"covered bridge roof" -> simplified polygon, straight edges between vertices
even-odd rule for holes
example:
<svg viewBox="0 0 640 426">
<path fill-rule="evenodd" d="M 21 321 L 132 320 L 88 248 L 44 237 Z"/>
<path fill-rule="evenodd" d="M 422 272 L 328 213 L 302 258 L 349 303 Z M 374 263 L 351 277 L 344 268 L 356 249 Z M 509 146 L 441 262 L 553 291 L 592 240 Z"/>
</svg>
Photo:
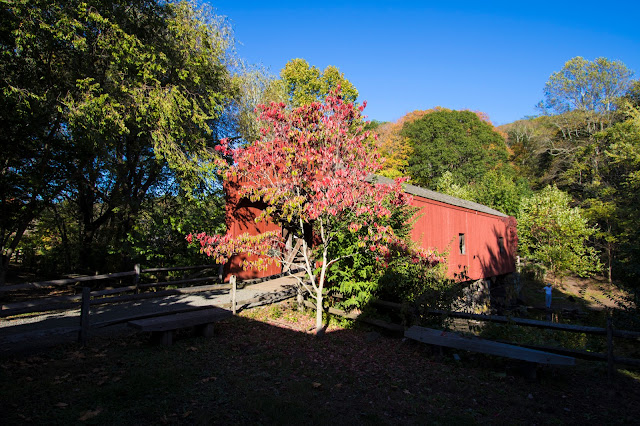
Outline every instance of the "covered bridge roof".
<svg viewBox="0 0 640 426">
<path fill-rule="evenodd" d="M 407 184 L 403 184 L 403 188 L 406 193 L 428 199 L 484 213 L 500 217 L 507 217 L 509 216 L 499 211 L 478 203 L 451 196 L 413 185 Z M 371 175 L 367 177 L 367 181 L 388 184 L 393 184 L 394 180 L 378 175 Z"/>
</svg>

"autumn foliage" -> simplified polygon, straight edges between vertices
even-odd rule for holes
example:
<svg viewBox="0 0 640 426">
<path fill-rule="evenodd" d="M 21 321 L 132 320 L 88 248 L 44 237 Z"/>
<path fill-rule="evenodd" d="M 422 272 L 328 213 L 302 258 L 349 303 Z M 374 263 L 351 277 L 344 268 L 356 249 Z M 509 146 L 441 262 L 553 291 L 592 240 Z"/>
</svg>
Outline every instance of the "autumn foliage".
<svg viewBox="0 0 640 426">
<path fill-rule="evenodd" d="M 383 166 L 380 172 L 383 176 L 394 178 L 407 175 L 408 160 L 413 151 L 411 144 L 408 138 L 401 134 L 403 128 L 407 123 L 411 123 L 423 117 L 428 114 L 441 111 L 450 111 L 452 110 L 438 106 L 437 107 L 425 110 L 416 110 L 408 113 L 396 121 L 382 124 L 377 130 L 379 135 L 376 144 L 377 149 L 385 159 Z M 480 111 L 472 111 L 482 121 L 493 126 L 487 114 Z M 493 129 L 496 131 L 506 138 L 506 134 L 502 133 L 497 129 Z"/>
<path fill-rule="evenodd" d="M 321 326 L 322 293 L 328 268 L 342 257 L 331 257 L 329 246 L 341 232 L 349 231 L 358 235 L 358 247 L 383 262 L 392 253 L 402 252 L 410 257 L 412 262 L 434 265 L 443 260 L 434 254 L 423 250 L 413 250 L 394 234 L 392 227 L 384 225 L 394 209 L 408 206 L 412 198 L 401 190 L 402 179 L 397 179 L 392 185 L 376 183 L 372 176 L 382 168 L 382 158 L 366 141 L 372 136 L 365 130 L 361 114 L 364 107 L 344 102 L 337 90 L 322 103 L 315 102 L 288 111 L 282 102 L 260 107 L 261 137 L 247 146 L 233 147 L 224 139 L 217 149 L 222 155 L 231 157 L 232 163 L 223 170 L 225 178 L 240 182 L 240 196 L 265 203 L 266 207 L 258 220 L 270 220 L 302 238 L 307 280 L 300 279 L 300 284 L 315 296 L 318 308 L 318 330 Z M 235 254 L 246 253 L 268 255 L 273 262 L 281 260 L 284 245 L 280 233 L 269 233 L 256 236 L 209 236 L 201 233 L 194 238 L 200 242 L 202 252 L 224 262 Z M 305 227 L 311 226 L 314 234 L 313 244 L 305 239 Z M 254 262 L 245 264 L 245 268 L 259 266 Z"/>
</svg>

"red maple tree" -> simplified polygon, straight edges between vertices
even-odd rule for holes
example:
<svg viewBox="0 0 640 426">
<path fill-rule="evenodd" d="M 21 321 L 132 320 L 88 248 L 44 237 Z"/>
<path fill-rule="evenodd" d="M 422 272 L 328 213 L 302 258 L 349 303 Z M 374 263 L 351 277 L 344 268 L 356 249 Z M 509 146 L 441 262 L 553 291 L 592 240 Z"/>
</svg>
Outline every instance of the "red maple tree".
<svg viewBox="0 0 640 426">
<path fill-rule="evenodd" d="M 233 159 L 233 164 L 225 169 L 226 178 L 242 182 L 239 195 L 254 201 L 260 200 L 267 205 L 257 220 L 269 220 L 301 238 L 306 277 L 298 277 L 300 287 L 305 289 L 317 300 L 316 333 L 322 333 L 322 303 L 328 268 L 342 257 L 331 257 L 328 249 L 331 242 L 346 228 L 363 236 L 359 244 L 363 251 L 383 262 L 385 256 L 401 251 L 410 255 L 411 261 L 434 265 L 442 260 L 433 253 L 422 250 L 413 250 L 397 237 L 390 226 L 378 225 L 392 214 L 391 210 L 409 205 L 411 197 L 404 193 L 401 186 L 403 179 L 397 179 L 393 185 L 376 183 L 371 177 L 381 168 L 382 160 L 374 148 L 371 135 L 363 129 L 362 106 L 358 107 L 342 101 L 337 90 L 325 99 L 324 103 L 313 103 L 288 111 L 283 103 L 260 107 L 260 120 L 264 123 L 260 138 L 247 146 L 232 148 L 225 139 L 217 149 Z M 238 236 L 209 236 L 203 233 L 195 236 L 200 243 L 202 252 L 222 262 L 239 253 L 259 255 L 258 260 L 245 261 L 245 267 L 260 268 L 271 262 L 282 262 L 284 243 L 281 232 L 268 232 L 255 236 L 245 234 Z M 313 228 L 313 242 L 305 238 L 305 228 Z M 186 238 L 191 241 L 194 237 L 190 235 Z"/>
</svg>

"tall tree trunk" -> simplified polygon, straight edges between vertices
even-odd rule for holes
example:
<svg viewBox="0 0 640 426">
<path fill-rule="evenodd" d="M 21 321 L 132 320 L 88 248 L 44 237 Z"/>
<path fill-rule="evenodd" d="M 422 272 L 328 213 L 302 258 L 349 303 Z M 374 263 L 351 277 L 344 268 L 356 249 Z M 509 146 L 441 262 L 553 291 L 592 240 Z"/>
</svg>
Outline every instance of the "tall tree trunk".
<svg viewBox="0 0 640 426">
<path fill-rule="evenodd" d="M 318 288 L 316 296 L 316 336 L 321 338 L 324 334 L 323 319 L 323 300 L 322 289 Z"/>
<path fill-rule="evenodd" d="M 0 253 L 4 252 L 1 257 L 0 262 L 0 285 L 4 285 L 6 281 L 6 276 L 11 258 L 27 228 L 32 219 L 36 216 L 39 210 L 35 208 L 31 208 L 23 217 L 22 221 L 19 225 L 10 243 L 8 246 L 0 247 Z M 9 240 L 10 236 L 6 239 Z"/>
<path fill-rule="evenodd" d="M 92 216 L 93 204 L 91 203 L 88 208 L 91 210 L 87 210 L 87 206 L 80 206 L 81 213 L 80 232 L 80 251 L 78 259 L 79 259 L 79 269 L 87 273 L 89 273 L 93 265 L 92 244 L 93 240 L 92 223 Z"/>
<path fill-rule="evenodd" d="M 608 283 L 612 285 L 612 273 L 613 255 L 615 247 L 613 241 L 608 241 L 606 246 L 607 256 L 607 267 Z M 607 220 L 607 233 L 611 236 L 613 231 L 611 223 Z M 606 242 L 606 237 L 605 240 Z"/>
<path fill-rule="evenodd" d="M 51 207 L 54 214 L 54 218 L 58 229 L 60 231 L 62 244 L 63 253 L 64 261 L 64 266 L 65 272 L 71 271 L 71 256 L 69 243 L 68 238 L 68 234 L 66 224 L 63 219 L 58 212 L 58 210 L 53 203 Z"/>
<path fill-rule="evenodd" d="M 323 326 L 322 316 L 323 312 L 323 292 L 324 284 L 326 279 L 327 263 L 327 243 L 325 239 L 324 233 L 324 229 L 321 221 L 321 237 L 323 240 L 324 246 L 322 258 L 322 263 L 320 275 L 318 279 L 317 286 L 316 302 L 317 306 L 316 319 L 316 336 L 321 337 L 324 335 L 325 329 Z"/>
<path fill-rule="evenodd" d="M 0 258 L 0 286 L 4 286 L 6 281 L 6 274 L 8 267 L 9 261 L 9 257 L 3 254 L 2 254 Z"/>
<path fill-rule="evenodd" d="M 612 262 L 613 250 L 611 244 L 607 244 L 607 273 L 608 283 L 612 285 Z"/>
</svg>

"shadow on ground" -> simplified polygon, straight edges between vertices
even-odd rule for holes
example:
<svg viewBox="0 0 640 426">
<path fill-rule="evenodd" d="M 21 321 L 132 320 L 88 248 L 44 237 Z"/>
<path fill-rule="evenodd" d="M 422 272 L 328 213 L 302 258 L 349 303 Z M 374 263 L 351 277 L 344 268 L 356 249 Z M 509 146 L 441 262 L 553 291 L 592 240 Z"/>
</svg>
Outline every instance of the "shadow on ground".
<svg viewBox="0 0 640 426">
<path fill-rule="evenodd" d="M 45 423 L 67 424 L 85 420 L 97 424 L 257 424 L 424 424 L 497 423 L 521 424 L 634 422 L 640 415 L 640 376 L 619 375 L 612 387 L 606 384 L 606 373 L 599 365 L 581 364 L 575 367 L 544 368 L 539 382 L 531 383 L 509 371 L 504 360 L 461 352 L 459 363 L 446 351 L 441 355 L 425 345 L 388 337 L 372 331 L 330 327 L 324 338 L 319 339 L 308 333 L 313 327 L 313 315 L 303 315 L 277 305 L 248 311 L 220 323 L 213 338 L 193 337 L 185 331 L 171 347 L 149 345 L 146 334 L 134 333 L 123 336 L 95 338 L 86 349 L 74 344 L 63 344 L 35 355 L 0 356 L 0 405 L 4 424 Z"/>
</svg>

